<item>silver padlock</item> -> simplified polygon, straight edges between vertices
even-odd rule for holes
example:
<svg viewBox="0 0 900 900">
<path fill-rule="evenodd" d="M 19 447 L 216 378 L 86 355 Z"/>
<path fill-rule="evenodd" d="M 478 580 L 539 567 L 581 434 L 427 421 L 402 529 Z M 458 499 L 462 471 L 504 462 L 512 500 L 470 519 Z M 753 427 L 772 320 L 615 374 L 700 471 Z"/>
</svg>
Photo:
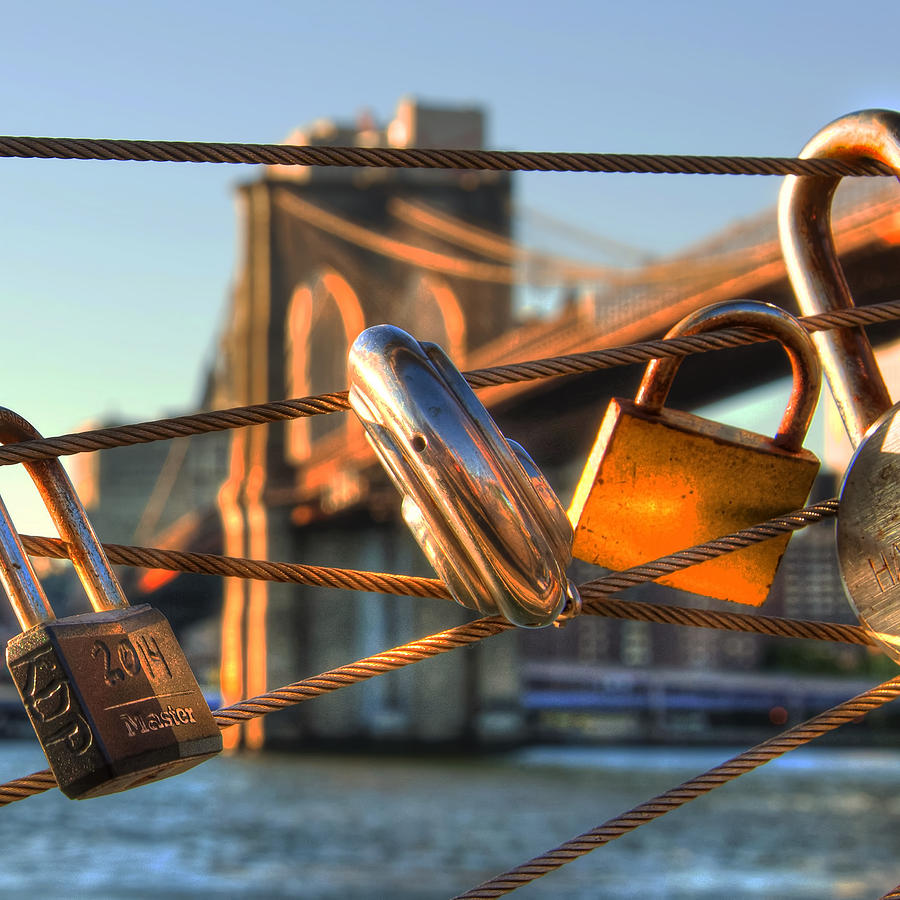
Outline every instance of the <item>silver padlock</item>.
<svg viewBox="0 0 900 900">
<path fill-rule="evenodd" d="M 457 369 L 438 345 L 419 341 L 392 325 L 378 325 L 364 330 L 351 347 L 348 364 L 350 404 L 365 428 L 369 442 L 403 497 L 402 516 L 441 579 L 459 604 L 486 614 L 500 614 L 516 625 L 534 627 L 549 625 L 560 615 L 567 601 L 577 602 L 577 591 L 564 573 L 571 559 L 572 530 L 563 507 L 535 463 L 520 445 L 505 438 Z"/>
<path fill-rule="evenodd" d="M 900 661 L 900 403 L 893 406 L 865 332 L 858 327 L 819 332 L 813 335 L 834 398 L 850 439 L 856 449 L 843 481 L 837 525 L 838 558 L 845 590 L 860 619 L 895 661 Z M 803 314 L 809 315 L 853 307 L 853 301 L 836 255 L 830 221 L 831 202 L 840 178 L 787 176 L 779 197 L 779 233 L 789 276 Z M 802 149 L 801 158 L 875 159 L 886 162 L 900 175 L 900 113 L 886 110 L 868 110 L 844 116 L 824 128 Z"/>
</svg>

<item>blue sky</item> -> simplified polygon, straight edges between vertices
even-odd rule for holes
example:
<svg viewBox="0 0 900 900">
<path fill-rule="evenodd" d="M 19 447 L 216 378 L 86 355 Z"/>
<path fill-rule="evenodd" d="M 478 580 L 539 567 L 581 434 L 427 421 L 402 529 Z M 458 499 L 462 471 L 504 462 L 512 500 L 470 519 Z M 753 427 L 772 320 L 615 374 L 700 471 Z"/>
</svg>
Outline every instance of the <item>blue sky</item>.
<svg viewBox="0 0 900 900">
<path fill-rule="evenodd" d="M 541 7 L 510 3 L 254 3 L 82 3 L 6 4 L 0 29 L 0 134 L 267 142 L 281 140 L 291 128 L 322 116 L 352 120 L 364 107 L 386 121 L 404 93 L 438 101 L 482 103 L 489 112 L 488 143 L 497 148 L 600 151 L 793 155 L 820 126 L 847 111 L 868 106 L 900 107 L 900 65 L 896 51 L 900 7 L 895 0 L 876 0 L 855 8 L 833 2 L 728 4 L 708 2 L 630 4 L 559 2 Z M 190 410 L 197 401 L 201 369 L 214 344 L 234 268 L 235 244 L 233 185 L 256 174 L 248 167 L 0 159 L 0 291 L 5 341 L 2 403 L 18 410 L 47 435 L 77 429 L 88 419 L 143 419 Z M 520 203 L 652 252 L 671 252 L 775 201 L 778 178 L 530 174 L 515 177 Z M 20 528 L 41 531 L 30 495 L 9 503 Z M 4 473 L 0 490 L 7 499 L 20 495 Z"/>
</svg>

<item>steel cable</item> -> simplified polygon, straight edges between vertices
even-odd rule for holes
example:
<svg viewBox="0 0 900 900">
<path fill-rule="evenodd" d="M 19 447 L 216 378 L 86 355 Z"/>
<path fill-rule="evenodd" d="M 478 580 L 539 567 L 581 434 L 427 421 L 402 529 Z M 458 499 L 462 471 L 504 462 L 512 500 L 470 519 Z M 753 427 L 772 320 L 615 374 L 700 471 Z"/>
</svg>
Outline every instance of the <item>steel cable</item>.
<svg viewBox="0 0 900 900">
<path fill-rule="evenodd" d="M 582 613 L 671 624 L 691 625 L 790 637 L 828 640 L 859 644 L 873 644 L 863 627 L 713 611 L 609 600 L 606 594 L 649 581 L 676 568 L 685 568 L 709 557 L 703 551 L 709 549 L 714 557 L 791 530 L 797 530 L 836 513 L 837 501 L 829 500 L 656 561 L 660 566 L 650 563 L 588 582 L 580 588 L 592 595 L 583 608 Z M 425 637 L 218 710 L 213 714 L 221 729 L 267 714 L 506 631 L 515 626 L 500 617 L 486 617 Z M 235 558 L 104 544 L 112 563 L 138 558 L 147 561 L 173 563 L 184 561 L 194 571 L 291 581 L 306 577 L 307 570 L 322 568 Z M 46 770 L 0 785 L 0 807 L 47 790 L 57 785 L 50 771 Z M 424 592 L 418 596 L 438 596 L 424 591 L 444 586 L 437 580 L 330 569 L 326 571 L 326 581 L 348 574 L 348 585 L 356 585 L 356 576 L 374 576 L 388 579 L 383 585 L 402 588 L 408 581 L 419 583 Z M 66 546 L 61 540 L 22 535 L 27 552 L 62 558 L 68 556 Z"/>
<path fill-rule="evenodd" d="M 326 587 L 339 589 L 432 598 L 450 599 L 450 593 L 439 579 L 293 563 L 280 562 L 147 547 L 103 543 L 103 547 L 111 563 L 136 567 L 163 569 L 171 571 Z M 70 557 L 68 545 L 60 539 L 22 534 L 20 538 L 28 553 L 35 556 L 63 559 Z"/>
<path fill-rule="evenodd" d="M 391 649 L 382 653 L 342 666 L 218 710 L 213 713 L 216 723 L 223 729 L 352 685 L 457 648 L 468 645 L 516 627 L 500 617 L 485 617 Z M 0 785 L 0 807 L 56 787 L 56 782 L 50 770 L 45 770 Z M 835 626 L 842 629 L 864 631 L 856 626 Z M 780 631 L 771 630 L 762 633 L 785 635 Z M 795 623 L 791 620 L 780 620 L 788 627 Z M 828 623 L 800 623 L 800 625 L 814 626 Z M 638 609 L 644 608 L 644 604 L 632 604 Z M 798 633 L 785 636 L 808 636 Z M 743 616 L 749 621 L 755 617 Z M 672 624 L 684 624 L 674 620 Z"/>
<path fill-rule="evenodd" d="M 176 162 L 318 166 L 513 171 L 672 174 L 759 175 L 877 176 L 894 174 L 890 167 L 873 160 L 800 159 L 787 157 L 766 157 L 565 152 L 376 148 L 170 141 L 0 136 L 0 157 L 15 158 L 105 160 L 151 162 Z"/>
<path fill-rule="evenodd" d="M 0 448 L 0 466 L 194 435 L 220 431 L 348 410 L 347 390 L 308 397 L 278 401 L 67 434 L 43 439 L 6 444 Z M 771 340 L 769 336 L 747 329 L 724 329 L 697 335 L 666 340 L 650 340 L 620 347 L 560 356 L 520 363 L 484 368 L 463 373 L 473 389 L 574 374 L 582 374 L 603 369 L 646 362 L 655 358 L 684 356 Z M 803 317 L 800 321 L 809 332 L 885 322 L 900 319 L 900 300 Z"/>
<path fill-rule="evenodd" d="M 604 823 L 517 867 L 494 877 L 478 886 L 457 896 L 454 900 L 486 900 L 504 895 L 629 832 L 744 774 L 753 770 L 777 757 L 864 715 L 896 698 L 900 692 L 900 675 L 835 706 L 769 739 L 717 766 Z"/>
<path fill-rule="evenodd" d="M 587 583 L 580 588 L 583 598 L 622 589 L 650 581 L 688 567 L 781 535 L 787 534 L 836 515 L 839 508 L 838 498 L 830 498 L 799 510 L 775 517 L 765 522 L 622 571 L 612 573 Z"/>
<path fill-rule="evenodd" d="M 519 170 L 526 171 L 661 172 L 709 174 L 892 175 L 888 166 L 869 160 L 854 162 L 771 158 L 441 151 L 292 147 L 275 145 L 201 144 L 193 142 L 114 141 L 35 138 L 0 138 L 0 156 L 10 157 L 194 161 L 306 165 Z M 894 699 L 900 691 L 899 677 L 841 704 L 777 736 L 533 860 L 460 895 L 467 898 L 499 897 L 758 766 Z M 279 404 L 260 404 L 257 422 L 243 419 L 254 407 L 178 418 L 191 421 L 187 432 L 159 434 L 154 426 L 167 430 L 176 419 L 132 426 L 131 444 L 346 409 L 346 393 L 280 403 L 293 414 L 267 418 Z M 408 653 L 400 648 L 307 680 L 319 693 L 343 687 L 370 671 L 379 674 L 469 642 L 454 642 L 451 629 L 407 645 Z M 0 787 L 0 805 L 55 785 L 52 774 L 46 770 Z M 616 603 L 604 595 L 639 582 L 609 582 L 599 579 L 584 586 L 588 612 L 596 613 Z M 644 567 L 647 579 L 711 557 L 685 551 Z M 53 440 L 78 441 L 78 434 L 30 443 L 32 452 L 44 444 L 44 454 L 0 460 L 3 464 L 103 448 L 95 446 L 47 452 Z M 257 715 L 296 702 L 294 685 L 256 699 Z M 481 630 L 477 640 L 513 627 L 491 616 L 461 628 Z M 217 721 L 223 727 L 250 716 L 231 708 L 217 712 Z M 663 355 L 680 355 L 714 347 L 685 350 L 669 347 Z M 713 551 L 725 552 L 738 546 L 722 539 Z M 471 378 L 474 387 L 479 376 L 491 379 L 496 370 L 484 370 Z M 563 374 L 555 370 L 514 380 Z M 236 417 L 231 424 L 222 424 L 229 413 Z M 888 893 L 885 898 L 900 896 L 900 888 Z M 773 533 L 780 533 L 781 523 L 773 525 Z M 507 375 L 512 367 L 499 367 Z M 752 539 L 766 539 L 759 532 Z"/>
<path fill-rule="evenodd" d="M 697 609 L 640 602 L 610 600 L 608 595 L 645 583 L 672 572 L 801 528 L 835 515 L 839 501 L 830 499 L 746 529 L 620 572 L 613 572 L 578 586 L 583 602 L 581 613 L 620 619 L 755 633 L 784 637 L 824 640 L 874 646 L 875 642 L 862 627 L 852 625 Z M 439 579 L 217 555 L 104 543 L 103 547 L 110 561 L 115 564 L 226 577 L 235 577 L 361 591 L 451 600 L 449 591 Z M 20 535 L 28 554 L 55 558 L 69 558 L 68 544 L 57 538 Z"/>
</svg>

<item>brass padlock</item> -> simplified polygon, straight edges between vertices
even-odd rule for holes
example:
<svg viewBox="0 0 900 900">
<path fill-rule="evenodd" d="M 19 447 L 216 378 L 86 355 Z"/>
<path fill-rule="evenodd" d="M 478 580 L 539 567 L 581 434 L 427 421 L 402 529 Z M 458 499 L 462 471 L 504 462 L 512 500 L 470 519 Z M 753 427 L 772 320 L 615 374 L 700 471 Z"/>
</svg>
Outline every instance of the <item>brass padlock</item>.
<svg viewBox="0 0 900 900">
<path fill-rule="evenodd" d="M 824 331 L 813 335 L 833 395 L 855 452 L 843 479 L 836 532 L 839 564 L 845 590 L 863 625 L 869 629 L 895 661 L 900 661 L 900 403 L 893 406 L 865 332 L 858 327 Z M 831 202 L 840 178 L 787 177 L 779 198 L 779 233 L 789 276 L 801 310 L 808 315 L 852 307 L 854 303 L 837 257 L 830 226 Z M 842 117 L 821 130 L 800 153 L 801 158 L 875 159 L 889 164 L 900 176 L 900 112 L 871 109 Z"/>
<path fill-rule="evenodd" d="M 568 512 L 575 529 L 573 555 L 585 561 L 618 570 L 631 567 L 740 529 L 803 506 L 819 468 L 819 461 L 801 446 L 816 406 L 821 382 L 820 365 L 808 335 L 794 317 L 775 306 L 753 300 L 715 304 L 691 314 L 669 331 L 668 338 L 734 326 L 749 326 L 779 340 L 789 356 L 794 380 L 791 398 L 777 433 L 773 439 L 663 406 L 681 358 L 655 359 L 648 365 L 635 401 L 612 398 Z M 706 596 L 757 606 L 765 600 L 790 536 L 785 535 L 657 579 L 662 583 Z"/>
<path fill-rule="evenodd" d="M 23 631 L 8 642 L 6 656 L 10 673 L 61 790 L 71 798 L 80 799 L 120 791 L 184 771 L 222 750 L 222 736 L 169 624 L 161 613 L 146 604 L 130 608 L 73 488 L 58 458 L 25 463 L 70 554 L 94 611 L 56 620 L 4 505 L 0 499 L 0 577 Z M 36 429 L 14 413 L 0 407 L 0 442 L 39 439 Z"/>
</svg>

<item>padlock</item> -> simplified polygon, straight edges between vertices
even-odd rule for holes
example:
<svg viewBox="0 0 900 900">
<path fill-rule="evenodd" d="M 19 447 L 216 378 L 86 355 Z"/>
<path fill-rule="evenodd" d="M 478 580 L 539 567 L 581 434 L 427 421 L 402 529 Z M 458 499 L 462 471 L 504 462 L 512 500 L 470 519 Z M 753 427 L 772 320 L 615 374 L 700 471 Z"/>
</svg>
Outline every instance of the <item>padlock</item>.
<svg viewBox="0 0 900 900">
<path fill-rule="evenodd" d="M 836 531 L 839 566 L 846 593 L 862 622 L 895 661 L 900 661 L 900 406 L 892 403 L 865 332 L 859 327 L 823 331 L 813 335 L 831 390 L 855 452 L 842 482 Z M 854 303 L 838 260 L 831 231 L 831 203 L 840 178 L 787 177 L 779 197 L 779 233 L 789 276 L 801 310 L 808 315 L 853 307 Z M 889 164 L 900 176 L 900 112 L 870 109 L 842 117 L 821 130 L 802 150 L 801 158 L 875 159 Z"/>
<path fill-rule="evenodd" d="M 770 304 L 747 300 L 715 304 L 694 312 L 668 332 L 667 339 L 724 327 L 749 326 L 782 342 L 790 361 L 794 380 L 790 402 L 774 439 L 663 406 L 681 357 L 650 361 L 634 402 L 612 398 L 570 506 L 569 517 L 575 527 L 573 555 L 581 560 L 615 569 L 628 568 L 744 528 L 803 506 L 819 468 L 817 457 L 801 447 L 818 399 L 821 381 L 820 366 L 809 337 L 793 316 Z M 659 582 L 706 596 L 757 606 L 765 600 L 790 535 L 785 535 L 659 578 Z"/>
<path fill-rule="evenodd" d="M 0 499 L 0 577 L 23 631 L 7 643 L 8 668 L 61 790 L 74 800 L 121 791 L 178 773 L 200 763 L 223 749 L 220 731 L 166 618 L 147 604 L 130 608 L 73 488 L 58 458 L 25 463 L 63 540 L 68 544 L 72 561 L 95 612 L 56 619 L 3 503 Z M 37 430 L 13 412 L 0 407 L 0 442 L 40 439 Z"/>
<path fill-rule="evenodd" d="M 499 613 L 518 626 L 537 627 L 550 624 L 559 616 L 567 602 L 577 603 L 577 591 L 564 574 L 571 557 L 571 528 L 561 504 L 535 463 L 520 445 L 505 438 L 458 370 L 438 345 L 419 341 L 395 326 L 379 325 L 363 330 L 349 350 L 349 401 L 380 461 L 403 496 L 402 516 L 425 554 L 458 603 L 489 615 Z"/>
</svg>

